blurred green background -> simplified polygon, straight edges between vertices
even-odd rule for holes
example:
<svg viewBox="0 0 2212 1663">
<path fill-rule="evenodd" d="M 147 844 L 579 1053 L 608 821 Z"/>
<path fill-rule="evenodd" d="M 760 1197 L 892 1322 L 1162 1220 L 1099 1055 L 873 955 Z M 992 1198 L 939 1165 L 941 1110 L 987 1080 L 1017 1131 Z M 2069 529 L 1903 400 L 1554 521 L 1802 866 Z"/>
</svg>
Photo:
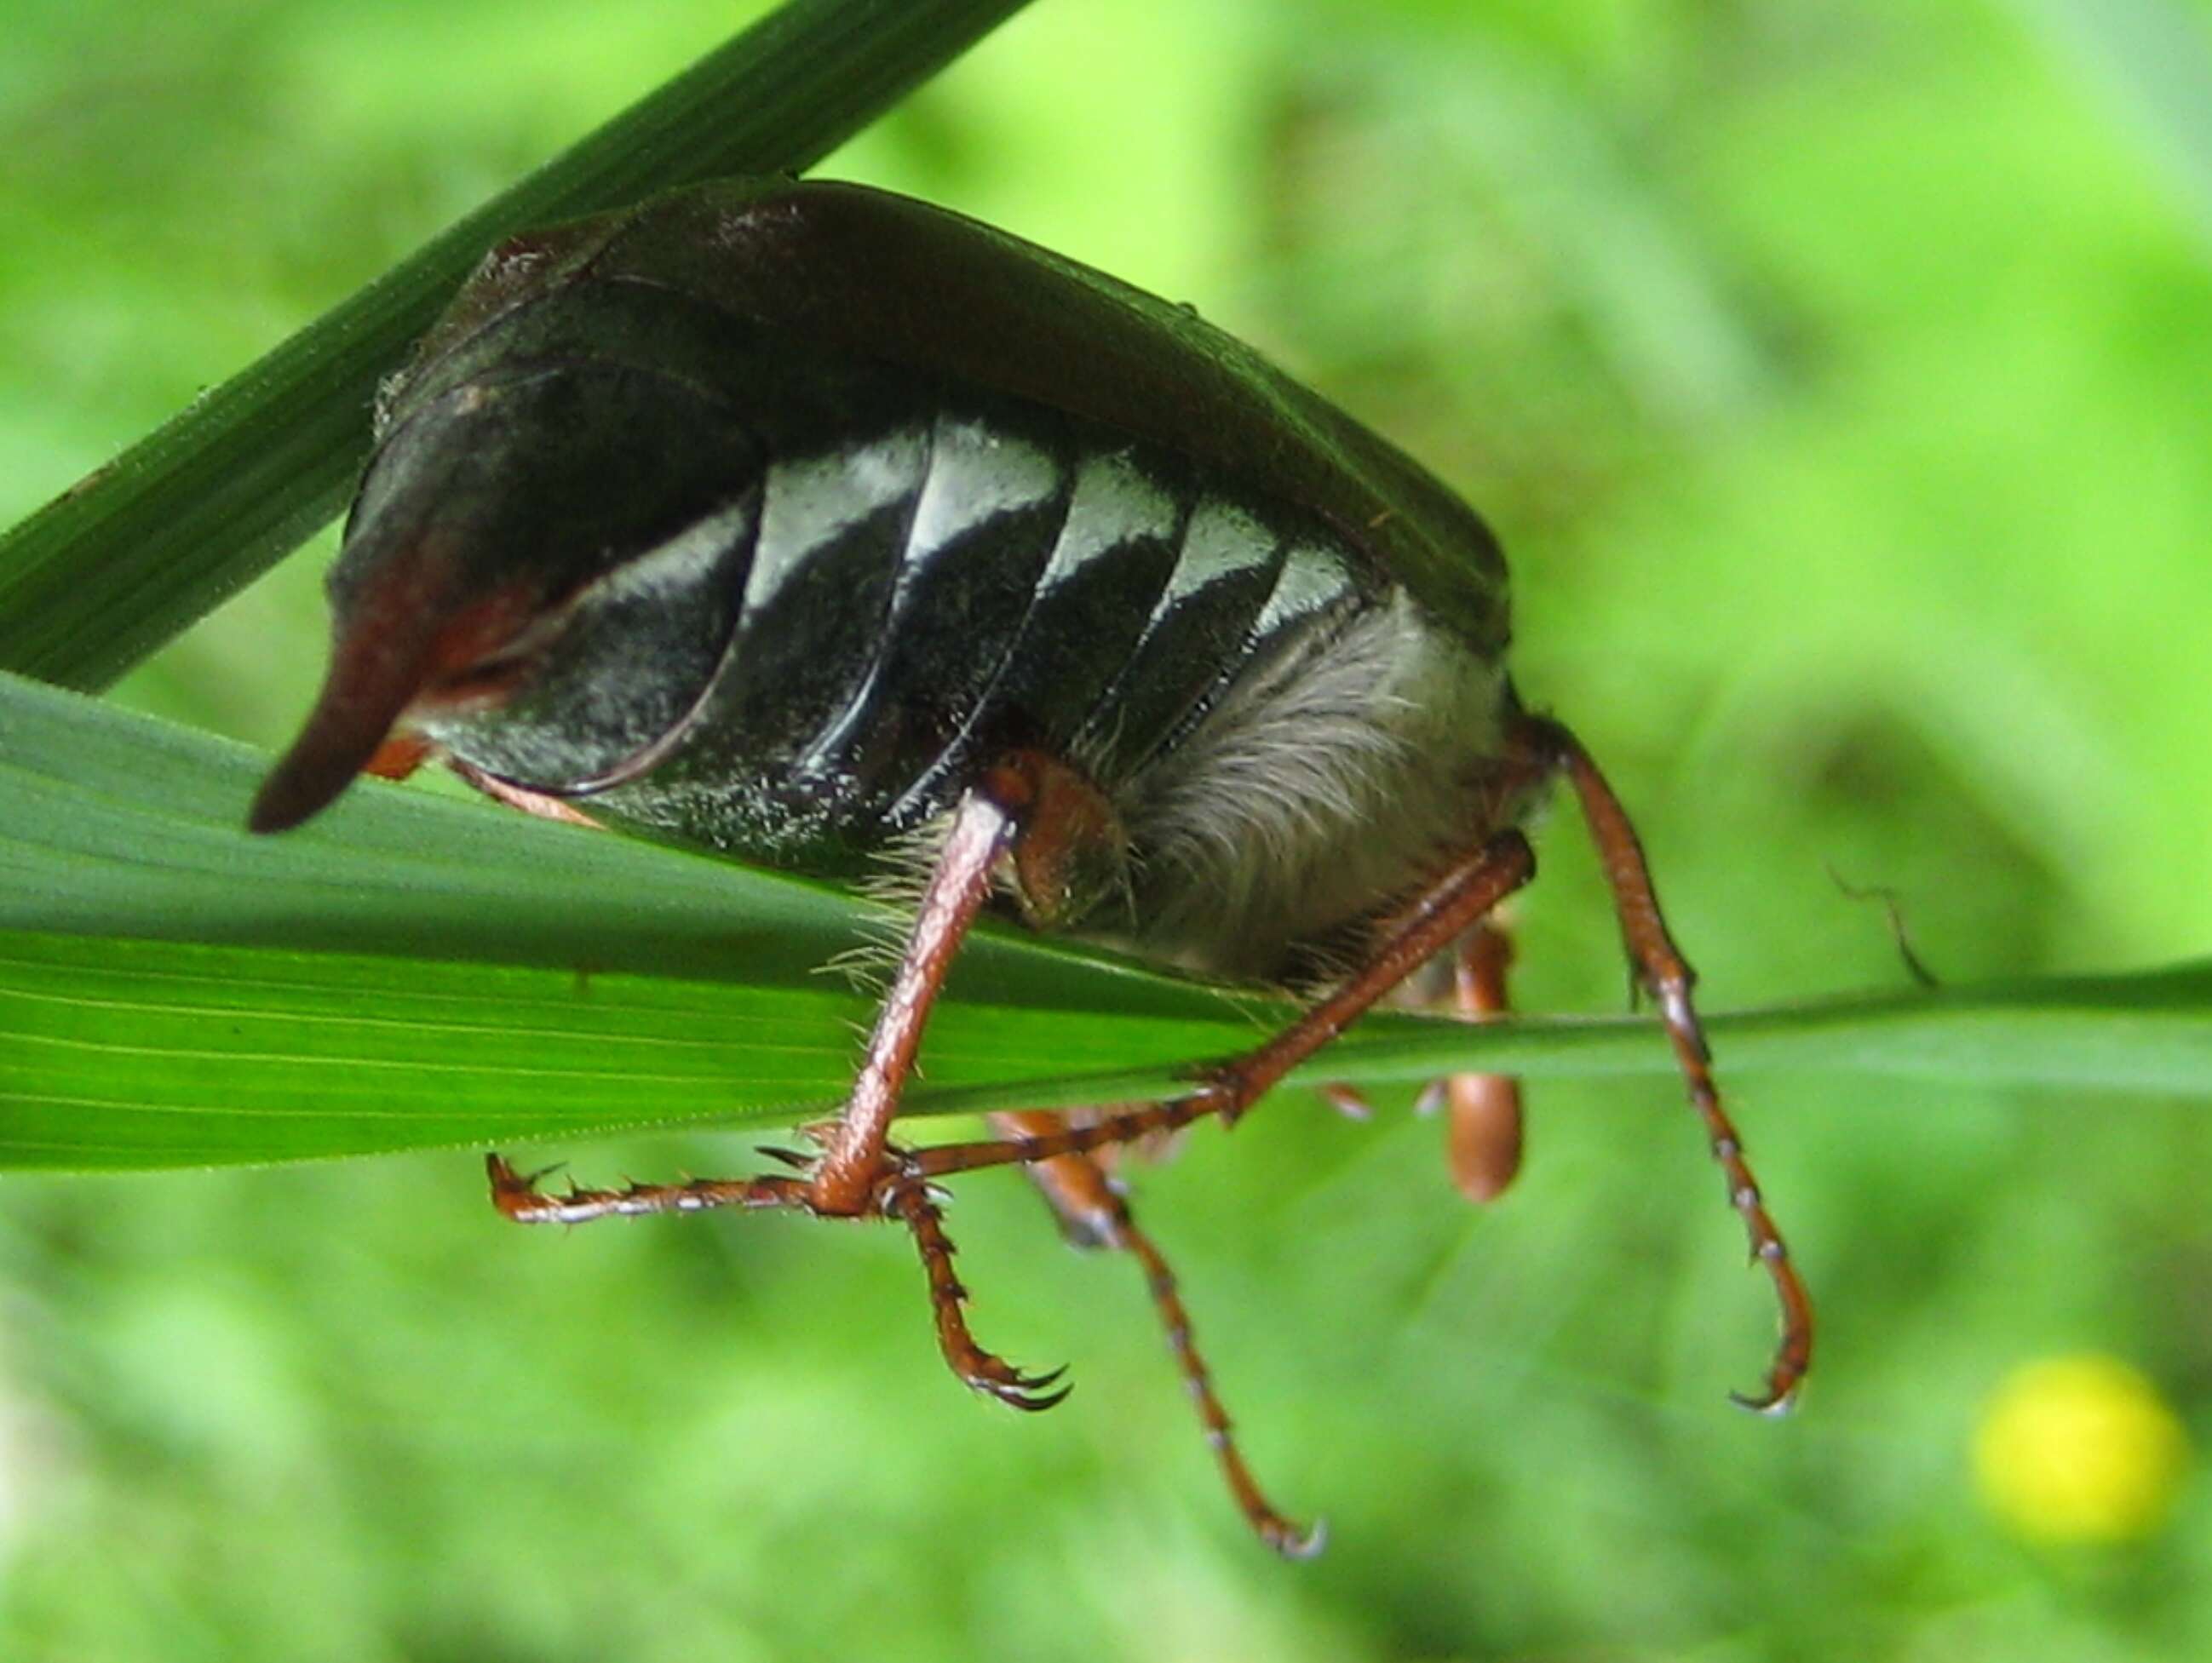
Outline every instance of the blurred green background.
<svg viewBox="0 0 2212 1663">
<path fill-rule="evenodd" d="M 1768 1425 L 1724 1405 L 1763 1365 L 1770 1311 L 1675 1089 L 1655 1081 L 1533 1093 L 1531 1166 L 1504 1203 L 1473 1211 L 1443 1182 L 1436 1130 L 1391 1103 L 1367 1126 L 1293 1098 L 1140 1179 L 1252 1457 L 1285 1506 L 1331 1518 L 1328 1555 L 1286 1568 L 1252 1545 L 1219 1491 L 1130 1267 L 1067 1253 L 1018 1180 L 969 1180 L 952 1217 L 983 1335 L 1024 1362 L 1073 1363 L 1076 1396 L 1034 1420 L 967 1398 L 935 1361 L 909 1247 L 890 1233 L 742 1217 L 528 1233 L 497 1223 L 463 1153 L 292 1170 L 86 1180 L 10 1178 L 0 1193 L 0 1658 L 39 1660 L 891 1658 L 2162 1659 L 2212 1655 L 2212 1496 L 2186 1457 L 2138 1460 L 2148 1500 L 2060 1515 L 2118 1540 L 2052 1540 L 1976 1494 L 1972 1446 L 2018 1365 L 2085 1350 L 2124 1359 L 2200 1439 L 2212 1433 L 2212 1137 L 2203 1103 L 1760 1074 L 1734 1101 L 1825 1317 L 1820 1371 L 1802 1414 Z M 1492 516 L 1516 562 L 1523 691 L 1575 721 L 1632 804 L 1713 1009 L 1905 980 L 1875 885 L 1945 980 L 2149 965 L 2204 954 L 2212 935 L 2212 5 L 2146 0 L 1044 0 L 827 168 L 942 199 L 1202 307 L 1427 459 Z M 696 0 L 617 10 L 583 0 L 221 0 L 161 10 L 120 0 L 12 0 L 0 106 L 0 519 L 23 513 L 526 167 L 684 64 L 758 9 Z M 287 736 L 318 673 L 325 538 L 134 676 L 120 697 L 262 743 Z M 1591 859 L 1562 816 L 1520 915 L 1522 1003 L 1547 1011 L 1619 1008 L 1618 947 Z M 744 1168 L 744 1140 L 694 1138 L 569 1150 L 583 1178 Z M 2028 1461 L 2095 1438 L 2031 1420 Z"/>
</svg>

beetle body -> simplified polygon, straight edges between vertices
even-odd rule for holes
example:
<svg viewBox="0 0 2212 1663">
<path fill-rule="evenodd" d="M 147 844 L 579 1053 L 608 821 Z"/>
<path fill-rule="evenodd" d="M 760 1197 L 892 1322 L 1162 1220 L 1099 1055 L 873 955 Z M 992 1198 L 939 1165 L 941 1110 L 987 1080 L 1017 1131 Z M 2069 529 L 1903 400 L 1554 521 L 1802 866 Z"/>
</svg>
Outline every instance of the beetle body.
<svg viewBox="0 0 2212 1663">
<path fill-rule="evenodd" d="M 1809 1312 L 1713 1088 L 1688 989 L 1624 810 L 1571 734 L 1522 708 L 1505 671 L 1507 585 L 1495 542 L 1476 514 L 1406 457 L 1184 310 L 960 217 L 857 186 L 737 180 L 513 240 L 493 252 L 380 403 L 377 442 L 332 575 L 333 665 L 306 731 L 263 786 L 251 823 L 276 830 L 317 812 L 362 768 L 394 774 L 436 752 L 496 796 L 826 877 L 859 879 L 888 860 L 928 873 L 851 1098 L 803 1174 L 543 1196 L 494 1156 L 495 1201 L 526 1222 L 739 1205 L 899 1219 L 921 1249 L 945 1354 L 964 1381 L 1024 1409 L 1058 1399 L 969 1338 L 932 1177 L 1002 1162 L 1028 1165 L 1071 1235 L 1139 1259 L 1233 1491 L 1259 1533 L 1288 1552 L 1314 1541 L 1272 1510 L 1237 1456 L 1167 1269 L 1100 1164 L 1116 1145 L 1212 1115 L 1233 1122 L 1286 1072 L 1426 963 L 1452 962 L 1465 1015 L 1499 1010 L 1504 957 L 1481 921 L 1534 868 L 1518 824 L 1555 774 L 1571 778 L 1601 847 L 1636 970 L 1656 999 L 1735 1205 L 1783 1298 L 1785 1338 L 1759 1408 L 1785 1403 L 1810 1349 Z M 1266 1046 L 1198 1071 L 1186 1096 L 1075 1119 L 1000 1115 L 994 1142 L 900 1153 L 888 1135 L 934 996 L 972 920 L 989 907 L 1209 971 L 1334 987 Z M 1509 1082 L 1464 1076 L 1453 1089 L 1455 1175 L 1470 1195 L 1495 1193 L 1518 1158 L 1518 1105 Z"/>
<path fill-rule="evenodd" d="M 593 817 L 824 877 L 857 877 L 889 844 L 936 822 L 991 758 L 1020 748 L 1067 760 L 1103 802 L 1065 893 L 1010 898 L 1033 922 L 1127 943 L 1214 973 L 1280 978 L 1407 888 L 1485 816 L 1511 695 L 1502 670 L 1503 587 L 1479 521 L 1402 457 L 1363 444 L 1485 557 L 1455 568 L 1450 605 L 1419 597 L 1390 563 L 1399 542 L 1344 519 L 1363 499 L 1310 488 L 1299 468 L 1240 466 L 1255 447 L 1116 425 L 1137 394 L 1041 398 L 945 371 L 945 345 L 855 347 L 855 311 L 818 297 L 795 324 L 789 299 L 724 264 L 700 268 L 696 246 L 815 244 L 835 234 L 880 249 L 914 205 L 854 187 L 741 183 L 496 250 L 380 410 L 379 448 L 359 494 L 333 586 L 341 655 L 407 666 L 406 631 L 432 628 L 511 589 L 520 550 L 548 581 L 503 610 L 514 634 L 366 706 L 371 727 L 397 719 L 486 778 L 580 805 Z M 933 239 L 953 228 L 988 282 L 1016 251 L 1056 337 L 1135 313 L 1220 364 L 1250 355 L 1188 314 L 945 215 L 927 219 Z M 477 593 L 393 617 L 380 597 L 473 583 Z M 1240 366 L 1288 406 L 1310 398 L 1253 361 Z M 1142 410 L 1182 416 L 1187 401 L 1152 398 Z"/>
</svg>

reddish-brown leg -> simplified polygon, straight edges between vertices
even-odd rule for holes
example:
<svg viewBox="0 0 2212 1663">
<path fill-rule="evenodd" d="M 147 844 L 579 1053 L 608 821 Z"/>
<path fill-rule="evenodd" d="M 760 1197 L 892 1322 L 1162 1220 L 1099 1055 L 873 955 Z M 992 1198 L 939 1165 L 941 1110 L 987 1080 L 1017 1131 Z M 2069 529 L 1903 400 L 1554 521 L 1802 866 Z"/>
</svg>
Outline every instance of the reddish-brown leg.
<svg viewBox="0 0 2212 1663">
<path fill-rule="evenodd" d="M 883 1135 L 945 967 L 988 891 L 992 865 L 1012 838 L 1012 816 L 978 795 L 965 798 L 927 894 L 905 959 L 875 1032 L 854 1105 L 824 1135 L 828 1154 L 811 1178 L 780 1175 L 541 1195 L 496 1155 L 488 1160 L 495 1205 L 516 1222 L 583 1222 L 610 1216 L 698 1211 L 720 1206 L 794 1208 L 823 1217 L 899 1216 L 915 1233 L 930 1281 L 940 1338 L 953 1369 L 967 1382 L 1010 1400 L 1033 1397 L 1051 1377 L 1030 1378 L 989 1357 L 968 1338 L 962 1308 L 966 1296 L 951 1270 L 951 1247 L 925 1183 L 939 1173 L 1088 1151 L 1185 1126 L 1210 1114 L 1231 1122 L 1283 1077 L 1533 873 L 1533 855 L 1518 831 L 1505 831 L 1449 871 L 1408 910 L 1366 967 L 1270 1042 L 1212 1071 L 1198 1092 L 1180 1102 L 1148 1105 L 1045 1138 L 1019 1138 L 996 1144 L 954 1146 L 891 1158 Z M 823 1182 L 841 1152 L 859 1167 L 857 1201 Z M 865 1133 L 878 1110 L 883 1118 L 871 1144 Z"/>
<path fill-rule="evenodd" d="M 1779 1306 L 1780 1338 L 1761 1392 L 1734 1394 L 1736 1401 L 1760 1413 L 1786 1411 L 1809 1364 L 1814 1332 L 1811 1302 L 1744 1157 L 1741 1141 L 1722 1106 L 1691 995 L 1692 974 L 1666 929 L 1639 843 L 1626 815 L 1591 758 L 1564 725 L 1523 717 L 1516 737 L 1531 773 L 1564 771 L 1573 784 L 1607 874 L 1635 974 L 1656 1002 L 1691 1100 L 1705 1124 L 1711 1152 L 1726 1175 L 1731 1202 L 1744 1220 L 1755 1261 L 1767 1268 Z M 1509 830 L 1454 868 L 1395 923 L 1375 956 L 1340 988 L 1261 1048 L 1212 1070 L 1194 1093 L 1177 1101 L 1123 1106 L 1089 1123 L 1051 1133 L 928 1149 L 912 1156 L 909 1171 L 924 1177 L 1093 1151 L 1188 1125 L 1212 1114 L 1232 1124 L 1263 1092 L 1532 875 L 1534 860 L 1520 835 Z"/>
<path fill-rule="evenodd" d="M 1346 1119 L 1359 1122 L 1373 1120 L 1375 1112 L 1372 1105 L 1360 1090 L 1346 1083 L 1334 1082 L 1317 1087 L 1318 1095 Z"/>
<path fill-rule="evenodd" d="M 1786 1412 L 1809 1365 L 1814 1335 L 1811 1302 L 1744 1156 L 1742 1142 L 1723 1108 L 1710 1069 L 1711 1055 L 1691 998 L 1694 976 L 1666 927 L 1640 843 L 1627 815 L 1592 758 L 1567 728 L 1547 719 L 1523 718 L 1522 737 L 1532 750 L 1553 758 L 1573 785 L 1613 895 L 1626 949 L 1639 981 L 1656 1003 L 1692 1102 L 1705 1126 L 1713 1157 L 1724 1172 L 1732 1204 L 1743 1219 L 1754 1261 L 1767 1268 L 1779 1306 L 1781 1336 L 1762 1391 L 1733 1395 L 1741 1405 L 1764 1414 Z"/>
<path fill-rule="evenodd" d="M 496 801 L 533 816 L 596 829 L 600 823 L 568 800 L 511 783 L 447 753 L 442 756 L 447 766 L 458 778 Z M 405 728 L 395 729 L 362 767 L 363 773 L 398 781 L 411 777 L 422 765 L 441 754 L 439 748 L 423 736 Z"/>
<path fill-rule="evenodd" d="M 489 1161 L 493 1200 L 502 1214 L 515 1221 L 579 1223 L 611 1216 L 690 1211 L 720 1206 L 790 1208 L 823 1217 L 892 1217 L 903 1221 L 914 1235 L 928 1280 L 937 1332 L 947 1362 L 963 1382 L 1023 1410 L 1048 1408 L 1066 1394 L 1045 1391 L 1058 1375 L 1031 1375 L 1012 1367 L 976 1344 L 965 1324 L 966 1291 L 953 1270 L 953 1250 L 933 1197 L 888 1144 L 889 1128 L 915 1059 L 927 1017 L 960 945 L 990 895 L 1000 860 L 1011 856 L 1025 902 L 1048 915 L 1089 840 L 1115 835 L 1101 797 L 1074 771 L 1038 754 L 1018 753 L 1003 759 L 956 809 L 842 1115 L 821 1132 L 822 1156 L 804 1174 L 731 1180 L 708 1180 L 544 1195 L 495 1155 Z M 499 782 L 474 780 L 488 791 Z"/>
<path fill-rule="evenodd" d="M 927 1017 L 957 951 L 991 891 L 994 868 L 1014 844 L 1018 825 L 1009 808 L 981 792 L 969 792 L 954 811 L 944 847 L 922 897 L 898 970 L 883 999 L 865 1056 L 841 1117 L 825 1135 L 822 1158 L 811 1180 L 811 1210 L 828 1216 L 856 1216 L 872 1210 L 885 1173 L 889 1130 L 905 1083 L 911 1074 Z"/>
<path fill-rule="evenodd" d="M 1447 1164 L 1454 1183 L 1468 1199 L 1480 1203 L 1494 1199 L 1508 1187 L 1519 1170 L 1523 1144 L 1523 1119 L 1518 1083 L 1510 1076 L 1468 1072 L 1440 1077 L 1425 1086 L 1415 1100 L 1415 1113 L 1425 1116 L 1446 1108 Z M 1424 973 L 1407 985 L 1421 988 L 1418 996 L 1401 998 L 1410 1009 L 1448 1010 L 1469 1021 L 1488 1020 L 1508 1011 L 1504 977 L 1511 958 L 1510 942 L 1502 931 L 1487 922 L 1475 925 L 1449 954 L 1450 985 L 1439 993 Z M 1333 1082 L 1318 1088 L 1321 1096 L 1346 1118 L 1363 1121 L 1372 1118 L 1372 1106 L 1354 1087 Z"/>
<path fill-rule="evenodd" d="M 932 1305 L 940 1347 L 948 1366 L 965 1384 L 1014 1408 L 1031 1411 L 1048 1409 L 1066 1399 L 1072 1386 L 1049 1390 L 1065 1372 L 1064 1367 L 1040 1375 L 1020 1371 L 978 1345 L 967 1327 L 964 1309 L 969 1293 L 953 1269 L 953 1247 L 943 1228 L 942 1213 L 925 1184 L 918 1181 L 893 1187 L 884 1197 L 884 1211 L 905 1221 L 915 1237 L 929 1284 Z"/>
<path fill-rule="evenodd" d="M 1267 1545 L 1288 1557 L 1304 1558 L 1318 1553 L 1325 1542 L 1325 1526 L 1301 1527 L 1279 1512 L 1267 1498 L 1236 1445 L 1231 1420 L 1212 1384 L 1209 1369 L 1198 1350 L 1174 1272 L 1155 1244 L 1135 1224 L 1129 1207 L 1099 1161 L 1094 1156 L 1066 1154 L 1025 1168 L 1072 1240 L 1079 1246 L 1117 1249 L 1130 1253 L 1141 1266 L 1170 1349 L 1232 1496 L 1251 1527 Z M 994 1130 L 1012 1138 L 1059 1130 L 1058 1117 L 1041 1113 L 1000 1113 L 989 1117 Z"/>
<path fill-rule="evenodd" d="M 1534 875 L 1534 855 L 1522 835 L 1510 828 L 1493 835 L 1479 851 L 1457 862 L 1399 917 L 1370 958 L 1341 985 L 1270 1040 L 1251 1052 L 1206 1069 L 1191 1095 L 1172 1101 L 1114 1107 L 1092 1122 L 982 1143 L 940 1145 L 911 1152 L 903 1166 L 908 1175 L 927 1177 L 1093 1151 L 1181 1128 L 1212 1115 L 1231 1125 L 1283 1077 L 1338 1035 L 1362 1013 Z"/>
<path fill-rule="evenodd" d="M 954 958 L 990 894 L 998 863 L 1018 847 L 1017 812 L 1033 807 L 1031 800 L 1009 802 L 990 791 L 970 791 L 954 810 L 943 847 L 923 895 L 895 977 L 884 997 L 843 1113 L 823 1137 L 823 1154 L 807 1181 L 807 1210 L 823 1217 L 859 1217 L 882 1210 L 884 1181 L 896 1173 L 887 1156 L 889 1129 L 906 1082 L 912 1073 L 927 1020 Z M 514 788 L 463 765 L 462 776 L 497 798 L 532 812 L 592 822 L 555 800 Z M 993 777 L 1005 776 L 1018 793 L 1029 777 L 1018 770 L 1001 768 Z M 647 1189 L 626 1190 L 635 1211 L 672 1211 L 641 1202 Z"/>
<path fill-rule="evenodd" d="M 537 1187 L 547 1173 L 519 1174 L 501 1156 L 492 1152 L 485 1159 L 492 1204 L 501 1215 L 514 1223 L 577 1224 L 612 1217 L 702 1211 L 720 1208 L 806 1210 L 806 1181 L 794 1175 L 768 1174 L 738 1180 L 691 1179 L 675 1184 L 630 1185 L 615 1190 L 587 1189 L 572 1185 L 565 1193 L 547 1193 Z"/>
<path fill-rule="evenodd" d="M 542 1193 L 536 1186 L 544 1174 L 520 1174 L 498 1154 L 491 1154 L 486 1162 L 493 1205 L 509 1221 L 524 1223 L 583 1223 L 609 1217 L 695 1212 L 722 1208 L 781 1209 L 815 1213 L 809 1180 L 797 1174 L 767 1174 L 738 1180 L 692 1179 L 673 1184 L 629 1184 L 617 1190 L 570 1188 L 562 1193 Z M 976 1344 L 967 1326 L 963 1310 L 968 1294 L 953 1269 L 953 1247 L 944 1229 L 941 1211 L 922 1181 L 888 1181 L 878 1189 L 880 1215 L 904 1222 L 914 1235 L 927 1278 L 938 1338 L 948 1366 L 964 1384 L 1020 1410 L 1048 1409 L 1066 1396 L 1066 1389 L 1047 1391 L 1062 1371 L 1036 1376 L 1018 1369 Z"/>
<path fill-rule="evenodd" d="M 1038 751 L 1017 751 L 1000 758 L 960 800 L 919 907 L 896 974 L 882 1002 L 864 1060 L 841 1117 L 823 1140 L 823 1154 L 812 1176 L 811 1205 L 819 1214 L 846 1217 L 869 1210 L 881 1182 L 896 1173 L 885 1159 L 890 1127 L 915 1059 L 928 1015 L 961 944 L 989 895 L 1001 861 L 1011 865 L 1017 892 L 1033 920 L 1049 924 L 1065 904 L 1074 874 L 1091 851 L 1121 836 L 1109 804 L 1094 785 L 1071 766 Z"/>
<path fill-rule="evenodd" d="M 456 776 L 493 799 L 534 816 L 585 828 L 600 828 L 600 822 L 568 799 L 529 789 L 494 776 L 457 757 L 447 757 L 447 766 Z"/>
<path fill-rule="evenodd" d="M 1523 1112 L 1517 1080 L 1508 1075 L 1462 1072 L 1441 1081 L 1446 1113 L 1448 1166 L 1455 1184 L 1471 1201 L 1484 1202 L 1498 1197 L 1518 1173 L 1524 1146 Z M 1487 923 L 1480 923 L 1462 939 L 1453 960 L 1453 1007 L 1463 1018 L 1476 1022 L 1492 1019 L 1508 1011 L 1505 977 L 1511 958 L 1510 943 L 1503 933 Z"/>
</svg>

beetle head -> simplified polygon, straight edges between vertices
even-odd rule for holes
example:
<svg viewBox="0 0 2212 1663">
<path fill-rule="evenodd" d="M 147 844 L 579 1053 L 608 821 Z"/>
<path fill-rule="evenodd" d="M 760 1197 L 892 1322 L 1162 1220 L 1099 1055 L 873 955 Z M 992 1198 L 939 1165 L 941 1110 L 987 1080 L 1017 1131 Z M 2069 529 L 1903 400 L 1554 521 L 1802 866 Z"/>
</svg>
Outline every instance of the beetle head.
<svg viewBox="0 0 2212 1663">
<path fill-rule="evenodd" d="M 404 397 L 362 482 L 328 586 L 333 610 L 332 658 L 322 692 L 300 736 L 261 786 L 248 819 L 253 831 L 284 830 L 332 802 L 396 731 L 499 707 L 526 694 L 572 627 L 579 598 L 745 491 L 758 470 L 757 446 L 724 404 L 668 376 L 611 363 L 569 361 L 512 367 L 423 398 Z"/>
</svg>

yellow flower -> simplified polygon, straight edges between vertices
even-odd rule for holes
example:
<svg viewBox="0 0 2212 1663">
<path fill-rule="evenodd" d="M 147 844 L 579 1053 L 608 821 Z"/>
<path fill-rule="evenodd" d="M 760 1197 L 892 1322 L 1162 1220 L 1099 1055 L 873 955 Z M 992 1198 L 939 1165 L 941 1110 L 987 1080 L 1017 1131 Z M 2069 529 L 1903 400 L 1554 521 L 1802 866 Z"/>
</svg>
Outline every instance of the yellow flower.
<svg viewBox="0 0 2212 1663">
<path fill-rule="evenodd" d="M 2097 1354 L 2043 1360 L 2021 1367 L 2008 1378 L 1984 1409 L 1975 1438 L 1974 1460 L 1982 1496 L 1993 1511 L 2022 1534 L 2054 1541 L 2118 1541 L 2146 1537 L 2163 1522 L 2189 1462 L 2188 1439 L 2178 1418 L 2143 1374 L 2116 1359 Z"/>
</svg>

